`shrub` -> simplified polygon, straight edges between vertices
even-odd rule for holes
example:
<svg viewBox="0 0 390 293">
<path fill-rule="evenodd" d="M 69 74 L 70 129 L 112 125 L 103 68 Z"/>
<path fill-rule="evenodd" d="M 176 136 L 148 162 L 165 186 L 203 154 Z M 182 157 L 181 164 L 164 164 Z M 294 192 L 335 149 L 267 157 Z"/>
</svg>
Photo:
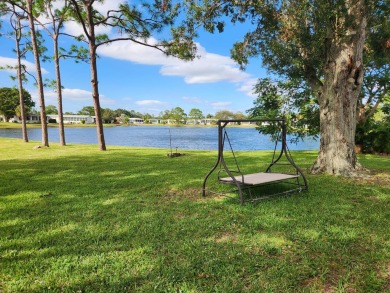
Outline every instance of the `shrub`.
<svg viewBox="0 0 390 293">
<path fill-rule="evenodd" d="M 48 123 L 57 123 L 56 119 L 50 119 L 49 118 Z"/>
<path fill-rule="evenodd" d="M 364 125 L 357 125 L 356 134 L 356 144 L 360 145 L 363 153 L 390 153 L 390 116 L 385 116 L 382 120 L 376 121 L 373 119 L 368 120 Z"/>
<path fill-rule="evenodd" d="M 380 153 L 384 153 L 389 154 L 390 152 L 390 118 L 389 121 L 385 121 L 381 123 L 374 123 L 376 124 L 373 131 L 372 132 L 372 147 L 374 152 Z"/>
</svg>

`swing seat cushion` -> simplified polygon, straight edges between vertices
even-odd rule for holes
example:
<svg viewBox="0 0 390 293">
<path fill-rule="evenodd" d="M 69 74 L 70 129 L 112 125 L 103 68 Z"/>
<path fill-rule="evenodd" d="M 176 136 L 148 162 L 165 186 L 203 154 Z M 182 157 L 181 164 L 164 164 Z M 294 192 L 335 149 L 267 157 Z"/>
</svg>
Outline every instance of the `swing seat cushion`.
<svg viewBox="0 0 390 293">
<path fill-rule="evenodd" d="M 259 172 L 261 173 L 256 173 L 244 175 L 243 176 L 239 175 L 234 177 L 237 182 L 244 185 L 259 185 L 274 182 L 280 181 L 297 178 L 300 176 L 298 175 L 291 174 L 277 173 L 269 173 Z M 229 177 L 226 177 L 218 179 L 223 183 L 234 183 L 234 182 L 233 178 Z"/>
</svg>

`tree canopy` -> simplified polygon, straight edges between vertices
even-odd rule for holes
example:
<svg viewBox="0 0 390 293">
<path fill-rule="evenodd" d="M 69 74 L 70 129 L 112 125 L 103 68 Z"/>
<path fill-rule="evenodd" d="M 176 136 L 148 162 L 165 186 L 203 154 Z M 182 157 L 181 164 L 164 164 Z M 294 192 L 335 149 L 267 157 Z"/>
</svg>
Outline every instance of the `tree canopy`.
<svg viewBox="0 0 390 293">
<path fill-rule="evenodd" d="M 16 88 L 10 88 L 4 87 L 6 88 L 0 88 L 0 113 L 5 116 L 6 121 L 7 121 L 15 115 L 17 114 L 18 108 L 20 103 L 19 102 L 19 90 Z M 35 106 L 35 102 L 33 101 L 29 92 L 25 90 L 23 90 L 23 94 L 24 104 L 27 108 L 31 108 Z"/>
<path fill-rule="evenodd" d="M 200 109 L 196 108 L 192 108 L 189 113 L 188 116 L 189 118 L 194 119 L 200 119 L 204 118 L 203 112 Z"/>
<path fill-rule="evenodd" d="M 311 170 L 315 173 L 343 174 L 347 175 L 358 171 L 360 167 L 354 151 L 356 122 L 356 109 L 363 80 L 364 70 L 363 48 L 370 48 L 372 55 L 380 56 L 386 63 L 390 57 L 389 19 L 390 5 L 385 1 L 377 0 L 371 1 L 359 0 L 333 1 L 306 0 L 290 1 L 231 1 L 223 2 L 214 0 L 210 1 L 203 0 L 189 5 L 191 14 L 195 20 L 202 22 L 205 29 L 211 32 L 224 30 L 224 22 L 228 16 L 232 22 L 247 22 L 252 24 L 251 28 L 245 35 L 244 39 L 234 44 L 231 56 L 244 68 L 253 57 L 261 56 L 263 64 L 270 72 L 292 81 L 309 89 L 318 102 L 319 107 L 320 129 L 321 138 L 319 156 Z"/>
<path fill-rule="evenodd" d="M 46 113 L 49 114 L 58 114 L 58 110 L 56 106 L 52 105 L 47 105 L 46 108 Z"/>
</svg>

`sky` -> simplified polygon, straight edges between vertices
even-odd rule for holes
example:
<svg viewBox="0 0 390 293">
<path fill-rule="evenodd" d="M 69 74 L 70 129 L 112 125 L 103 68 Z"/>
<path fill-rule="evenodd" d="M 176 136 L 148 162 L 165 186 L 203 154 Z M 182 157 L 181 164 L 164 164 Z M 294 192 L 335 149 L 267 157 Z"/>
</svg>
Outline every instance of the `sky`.
<svg viewBox="0 0 390 293">
<path fill-rule="evenodd" d="M 252 59 L 244 72 L 239 67 L 230 57 L 230 50 L 235 42 L 241 40 L 243 35 L 248 31 L 248 26 L 244 24 L 236 25 L 229 24 L 223 33 L 211 34 L 203 31 L 199 31 L 199 37 L 195 39 L 198 49 L 197 53 L 200 57 L 192 61 L 183 61 L 173 57 L 168 57 L 156 50 L 127 41 L 116 42 L 106 46 L 99 47 L 98 74 L 101 108 L 134 110 L 143 113 L 147 113 L 157 116 L 162 111 L 180 107 L 188 114 L 192 108 L 199 108 L 205 115 L 210 114 L 214 115 L 218 111 L 225 110 L 244 113 L 253 106 L 254 98 L 253 87 L 258 78 L 264 78 L 268 74 L 262 66 L 260 57 Z M 61 71 L 63 88 L 63 111 L 76 113 L 84 107 L 93 105 L 91 90 L 89 63 L 75 63 L 72 59 L 61 60 Z M 3 36 L 0 40 L 0 67 L 15 64 L 14 41 Z M 0 70 L 0 87 L 10 87 L 17 85 L 9 76 L 15 73 L 9 70 Z M 43 69 L 43 78 L 54 80 L 54 62 L 46 62 L 41 64 Z M 45 105 L 57 105 L 56 92 L 46 87 L 45 92 Z M 107 0 L 96 8 L 101 12 L 114 8 L 123 0 Z M 66 23 L 63 31 L 69 34 L 80 35 L 82 31 L 80 26 L 74 23 Z M 24 86 L 31 94 L 36 104 L 35 108 L 39 109 L 37 90 L 31 79 Z M 23 62 L 31 73 L 35 73 L 33 57 L 30 53 Z M 75 42 L 65 37 L 60 40 L 60 46 L 67 47 Z M 6 33 L 9 28 L 7 24 L 9 18 L 3 17 L 3 25 L 1 32 Z M 101 28 L 97 32 L 115 35 L 115 31 L 105 28 Z M 45 44 L 50 53 L 52 45 L 51 38 L 46 38 Z M 155 41 L 153 36 L 149 41 Z"/>
</svg>

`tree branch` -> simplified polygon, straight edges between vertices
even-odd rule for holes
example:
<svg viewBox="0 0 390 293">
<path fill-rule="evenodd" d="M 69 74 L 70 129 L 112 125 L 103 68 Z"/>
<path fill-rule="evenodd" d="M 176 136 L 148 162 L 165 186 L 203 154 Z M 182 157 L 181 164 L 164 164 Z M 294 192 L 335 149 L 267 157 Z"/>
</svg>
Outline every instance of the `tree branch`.
<svg viewBox="0 0 390 293">
<path fill-rule="evenodd" d="M 75 11 L 80 22 L 82 26 L 84 32 L 88 39 L 90 39 L 91 36 L 89 34 L 84 21 L 82 15 L 80 11 L 79 6 L 76 0 L 70 0 L 73 5 L 75 9 Z M 88 4 L 91 5 L 92 5 L 94 1 L 92 1 Z"/>
<path fill-rule="evenodd" d="M 98 47 L 102 45 L 109 44 L 113 42 L 120 41 L 131 41 L 144 46 L 154 48 L 164 53 L 167 53 L 160 47 L 168 47 L 169 45 L 164 46 L 162 45 L 153 45 L 139 41 L 133 38 L 128 37 L 126 38 L 117 38 L 104 41 L 98 44 L 96 44 L 96 47 Z"/>
</svg>

